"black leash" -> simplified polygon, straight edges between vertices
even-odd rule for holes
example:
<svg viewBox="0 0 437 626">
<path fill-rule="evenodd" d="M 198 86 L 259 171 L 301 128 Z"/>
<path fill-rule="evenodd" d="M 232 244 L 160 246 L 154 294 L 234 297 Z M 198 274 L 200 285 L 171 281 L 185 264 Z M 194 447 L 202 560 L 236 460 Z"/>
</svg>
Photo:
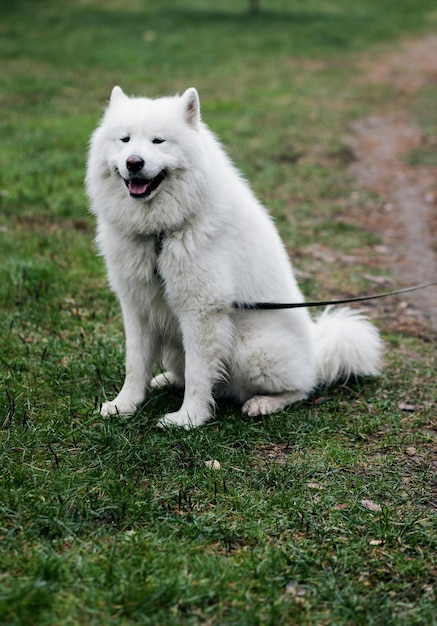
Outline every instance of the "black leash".
<svg viewBox="0 0 437 626">
<path fill-rule="evenodd" d="M 437 281 L 433 281 L 393 291 L 376 294 L 333 300 L 290 303 L 278 303 L 262 302 L 248 303 L 234 302 L 233 304 L 234 308 L 241 310 L 263 310 L 286 309 L 310 307 L 334 305 L 365 301 L 387 297 L 415 291 L 423 289 L 437 284 Z"/>
</svg>

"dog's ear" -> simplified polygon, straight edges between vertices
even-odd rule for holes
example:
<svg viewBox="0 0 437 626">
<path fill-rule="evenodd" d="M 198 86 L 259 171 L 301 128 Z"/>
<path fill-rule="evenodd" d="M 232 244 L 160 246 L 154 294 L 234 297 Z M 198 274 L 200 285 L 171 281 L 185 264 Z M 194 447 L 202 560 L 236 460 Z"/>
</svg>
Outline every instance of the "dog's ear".
<svg viewBox="0 0 437 626">
<path fill-rule="evenodd" d="M 200 103 L 198 93 L 195 88 L 188 88 L 184 93 L 181 98 L 182 102 L 184 106 L 184 113 L 187 123 L 197 130 L 200 122 Z"/>
<path fill-rule="evenodd" d="M 110 104 L 115 104 L 113 103 L 119 102 L 125 99 L 127 99 L 127 97 L 119 86 L 114 86 L 111 93 L 110 100 Z"/>
</svg>

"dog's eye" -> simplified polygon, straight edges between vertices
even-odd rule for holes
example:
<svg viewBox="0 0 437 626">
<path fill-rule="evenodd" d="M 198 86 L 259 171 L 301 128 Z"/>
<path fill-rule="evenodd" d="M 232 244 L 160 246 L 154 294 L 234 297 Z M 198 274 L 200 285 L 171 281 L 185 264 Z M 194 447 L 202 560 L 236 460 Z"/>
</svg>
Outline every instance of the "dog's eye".
<svg viewBox="0 0 437 626">
<path fill-rule="evenodd" d="M 128 143 L 130 140 L 130 136 L 124 136 L 126 137 L 122 137 L 121 140 L 124 143 Z"/>
<path fill-rule="evenodd" d="M 154 144 L 160 144 L 166 141 L 165 140 L 165 139 L 158 137 L 157 137 L 152 140 L 153 145 Z"/>
</svg>

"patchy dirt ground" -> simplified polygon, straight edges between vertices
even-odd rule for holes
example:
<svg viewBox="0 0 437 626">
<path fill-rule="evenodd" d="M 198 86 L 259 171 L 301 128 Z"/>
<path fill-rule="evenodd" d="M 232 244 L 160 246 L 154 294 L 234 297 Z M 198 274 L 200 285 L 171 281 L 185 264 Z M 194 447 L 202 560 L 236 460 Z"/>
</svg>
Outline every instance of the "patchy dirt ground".
<svg viewBox="0 0 437 626">
<path fill-rule="evenodd" d="M 380 236 L 384 243 L 381 249 L 387 268 L 395 278 L 397 287 L 437 280 L 437 168 L 417 165 L 409 166 L 405 157 L 426 142 L 432 142 L 437 149 L 437 137 L 426 137 L 404 104 L 410 102 L 419 91 L 437 79 L 437 35 L 422 40 L 404 43 L 401 48 L 376 62 L 363 64 L 361 69 L 366 75 L 366 80 L 391 82 L 399 96 L 399 105 L 395 102 L 391 111 L 360 120 L 354 125 L 353 134 L 348 141 L 354 160 L 349 168 L 359 188 L 365 188 L 375 193 L 380 200 L 371 212 L 357 212 L 355 218 Z M 437 331 L 437 286 L 402 296 L 402 301 L 395 311 L 387 315 L 387 323 L 397 330 L 412 332 Z"/>
</svg>

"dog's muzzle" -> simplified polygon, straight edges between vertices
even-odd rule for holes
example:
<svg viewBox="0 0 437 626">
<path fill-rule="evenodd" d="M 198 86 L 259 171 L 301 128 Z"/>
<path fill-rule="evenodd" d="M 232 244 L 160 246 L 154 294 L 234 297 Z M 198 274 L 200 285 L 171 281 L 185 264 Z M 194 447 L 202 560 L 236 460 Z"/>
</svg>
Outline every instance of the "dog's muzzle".
<svg viewBox="0 0 437 626">
<path fill-rule="evenodd" d="M 157 189 L 162 182 L 166 178 L 167 174 L 165 169 L 161 170 L 158 175 L 152 178 L 149 178 L 142 176 L 142 171 L 146 162 L 139 155 L 131 155 L 126 161 L 126 166 L 130 176 L 124 181 L 132 198 L 139 199 L 148 197 L 153 191 Z"/>
</svg>

